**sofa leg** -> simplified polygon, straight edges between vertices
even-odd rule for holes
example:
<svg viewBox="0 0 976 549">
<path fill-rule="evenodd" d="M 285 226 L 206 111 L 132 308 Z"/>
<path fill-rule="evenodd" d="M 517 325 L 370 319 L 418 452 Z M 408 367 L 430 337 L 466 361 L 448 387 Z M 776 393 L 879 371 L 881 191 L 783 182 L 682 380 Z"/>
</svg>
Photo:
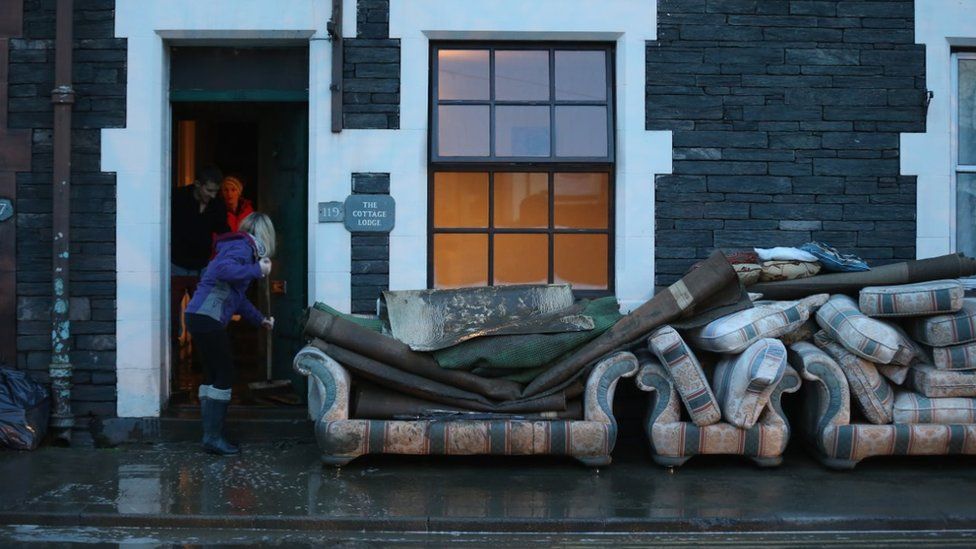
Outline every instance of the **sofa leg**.
<svg viewBox="0 0 976 549">
<path fill-rule="evenodd" d="M 348 456 L 328 455 L 330 454 L 324 454 L 321 456 L 321 460 L 324 465 L 338 467 L 345 466 L 353 460 L 360 456 L 356 455 Z"/>
<path fill-rule="evenodd" d="M 608 454 L 603 456 L 573 456 L 584 465 L 590 467 L 595 467 L 606 466 L 611 463 L 611 458 Z"/>
<path fill-rule="evenodd" d="M 678 457 L 672 456 L 652 455 L 653 461 L 659 465 L 670 468 L 673 468 L 681 466 L 689 460 L 692 456 L 684 456 Z"/>
<path fill-rule="evenodd" d="M 773 456 L 771 457 L 755 457 L 751 458 L 754 463 L 758 466 L 762 468 L 769 468 L 781 466 L 783 459 L 781 456 Z"/>
<path fill-rule="evenodd" d="M 853 470 L 860 461 L 855 460 L 835 458 L 832 458 L 820 456 L 820 461 L 825 467 L 836 470 Z"/>
</svg>

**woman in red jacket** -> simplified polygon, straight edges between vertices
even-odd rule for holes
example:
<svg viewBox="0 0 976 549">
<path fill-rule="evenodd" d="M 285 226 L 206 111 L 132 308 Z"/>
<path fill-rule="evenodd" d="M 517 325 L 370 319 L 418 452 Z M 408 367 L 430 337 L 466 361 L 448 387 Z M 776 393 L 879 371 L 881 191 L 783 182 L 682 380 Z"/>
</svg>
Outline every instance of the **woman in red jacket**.
<svg viewBox="0 0 976 549">
<path fill-rule="evenodd" d="M 221 191 L 226 206 L 227 214 L 227 222 L 231 232 L 239 231 L 240 222 L 249 215 L 254 212 L 253 203 L 248 199 L 242 197 L 243 187 L 243 183 L 236 177 L 228 176 L 223 179 Z"/>
</svg>

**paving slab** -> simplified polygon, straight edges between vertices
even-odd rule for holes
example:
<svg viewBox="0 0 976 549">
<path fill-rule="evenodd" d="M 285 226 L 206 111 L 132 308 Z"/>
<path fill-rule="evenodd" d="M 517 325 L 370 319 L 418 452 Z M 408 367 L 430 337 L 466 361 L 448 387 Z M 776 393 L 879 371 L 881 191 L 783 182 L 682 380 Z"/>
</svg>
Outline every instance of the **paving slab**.
<svg viewBox="0 0 976 549">
<path fill-rule="evenodd" d="M 282 540 L 345 540 L 352 544 L 397 541 L 422 544 L 452 539 L 477 545 L 499 535 L 515 543 L 574 544 L 585 538 L 597 544 L 683 543 L 791 545 L 847 540 L 886 545 L 932 543 L 976 546 L 976 460 L 969 458 L 904 458 L 864 461 L 855 471 L 837 472 L 824 469 L 800 450 L 792 449 L 779 469 L 762 469 L 737 458 L 696 458 L 675 471 L 655 466 L 633 443 L 616 451 L 613 465 L 593 471 L 569 459 L 492 457 L 418 457 L 368 456 L 340 469 L 321 466 L 315 444 L 292 441 L 275 444 L 245 444 L 242 455 L 222 458 L 201 453 L 195 443 L 166 443 L 105 449 L 43 448 L 31 453 L 0 452 L 0 542 L 43 541 L 58 533 L 86 539 L 94 532 L 106 543 L 146 536 L 164 543 L 211 543 L 220 532 L 238 532 L 224 541 L 247 534 L 259 542 L 271 530 Z"/>
</svg>

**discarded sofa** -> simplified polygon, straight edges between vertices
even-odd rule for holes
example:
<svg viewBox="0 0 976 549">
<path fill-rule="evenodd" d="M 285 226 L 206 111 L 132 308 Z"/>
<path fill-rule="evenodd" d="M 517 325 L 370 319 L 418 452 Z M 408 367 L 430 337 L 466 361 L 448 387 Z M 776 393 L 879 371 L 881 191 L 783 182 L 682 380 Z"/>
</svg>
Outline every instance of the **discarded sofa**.
<svg viewBox="0 0 976 549">
<path fill-rule="evenodd" d="M 785 366 L 780 376 L 767 387 L 768 401 L 760 406 L 753 405 L 749 415 L 759 414 L 747 429 L 721 420 L 720 405 L 699 367 L 697 372 L 686 371 L 676 376 L 670 373 L 660 360 L 648 351 L 638 351 L 641 367 L 636 377 L 637 388 L 650 393 L 645 428 L 649 440 L 652 459 L 659 465 L 673 467 L 682 465 L 695 455 L 739 455 L 749 457 L 760 467 L 773 467 L 781 464 L 782 456 L 790 437 L 790 426 L 781 406 L 781 398 L 784 393 L 796 392 L 800 386 L 800 378 L 792 368 Z M 679 391 L 682 385 L 689 385 L 689 398 L 683 398 Z M 679 360 L 687 361 L 691 357 L 686 356 Z"/>
<path fill-rule="evenodd" d="M 310 379 L 309 411 L 315 425 L 315 435 L 322 452 L 322 462 L 329 465 L 341 466 L 362 455 L 371 454 L 444 455 L 568 455 L 589 466 L 609 465 L 617 433 L 617 425 L 612 413 L 612 404 L 617 381 L 636 374 L 638 367 L 637 359 L 629 352 L 617 352 L 599 361 L 587 377 L 582 402 L 582 420 L 513 418 L 504 419 L 426 419 L 403 420 L 385 419 L 362 419 L 350 417 L 350 397 L 353 383 L 349 373 L 339 362 L 315 346 L 310 345 L 303 348 L 294 358 L 294 368 Z"/>
<path fill-rule="evenodd" d="M 836 469 L 853 469 L 861 460 L 874 456 L 976 454 L 976 423 L 943 424 L 925 423 L 900 423 L 892 421 L 886 424 L 875 424 L 863 421 L 852 422 L 851 405 L 851 389 L 845 374 L 831 357 L 810 343 L 800 342 L 791 347 L 791 361 L 799 370 L 806 383 L 804 413 L 801 429 L 820 460 L 825 466 Z"/>
<path fill-rule="evenodd" d="M 976 358 L 966 351 L 976 343 L 976 300 L 963 297 L 963 286 L 958 280 L 940 280 L 901 285 L 862 288 L 857 302 L 847 296 L 835 295 L 816 314 L 821 329 L 810 342 L 798 342 L 790 346 L 789 360 L 807 382 L 802 430 L 821 461 L 830 468 L 850 469 L 868 456 L 976 454 Z"/>
</svg>

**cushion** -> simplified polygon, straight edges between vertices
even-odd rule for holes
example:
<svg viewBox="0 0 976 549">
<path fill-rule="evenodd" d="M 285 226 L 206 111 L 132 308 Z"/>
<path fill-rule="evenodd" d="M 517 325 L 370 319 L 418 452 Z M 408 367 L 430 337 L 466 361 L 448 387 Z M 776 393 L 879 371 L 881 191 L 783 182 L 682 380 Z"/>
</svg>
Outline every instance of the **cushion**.
<svg viewBox="0 0 976 549">
<path fill-rule="evenodd" d="M 819 263 L 815 262 L 792 260 L 775 260 L 773 261 L 764 261 L 761 265 L 762 271 L 760 275 L 760 281 L 766 282 L 773 281 L 790 280 L 809 277 L 818 273 L 821 267 Z"/>
<path fill-rule="evenodd" d="M 940 370 L 930 365 L 919 364 L 911 368 L 908 378 L 908 385 L 915 391 L 927 397 L 933 398 L 954 397 L 976 397 L 976 371 L 960 371 Z"/>
<path fill-rule="evenodd" d="M 884 365 L 877 365 L 879 372 L 893 382 L 899 385 L 903 384 L 908 376 L 910 366 L 926 358 L 926 354 L 920 345 L 913 340 L 898 326 L 893 324 L 888 324 L 899 334 L 899 349 L 895 354 L 890 364 Z"/>
<path fill-rule="evenodd" d="M 894 408 L 894 423 L 909 424 L 969 424 L 976 423 L 976 398 L 957 397 L 953 398 L 932 398 L 906 391 L 900 391 L 895 399 Z"/>
<path fill-rule="evenodd" d="M 779 338 L 784 344 L 788 346 L 798 342 L 811 340 L 816 332 L 819 331 L 819 327 L 814 319 L 810 318 L 794 330 L 779 337 Z"/>
<path fill-rule="evenodd" d="M 800 249 L 814 256 L 822 265 L 824 270 L 830 272 L 850 272 L 867 271 L 869 268 L 865 261 L 853 254 L 842 254 L 834 248 L 823 242 L 815 241 L 802 245 Z"/>
<path fill-rule="evenodd" d="M 653 332 L 648 339 L 648 348 L 654 353 L 670 374 L 677 390 L 693 422 L 700 426 L 714 424 L 721 420 L 720 409 L 698 360 L 674 328 L 665 326 Z"/>
<path fill-rule="evenodd" d="M 880 373 L 892 382 L 898 385 L 903 385 L 908 376 L 910 368 L 909 366 L 892 365 L 876 365 L 876 367 Z"/>
<path fill-rule="evenodd" d="M 771 394 L 784 375 L 786 364 L 786 350 L 782 342 L 776 339 L 765 338 L 753 343 L 742 355 L 724 357 L 716 367 L 713 386 L 726 421 L 734 426 L 744 429 L 749 429 L 757 422 L 761 413 L 768 403 Z"/>
<path fill-rule="evenodd" d="M 745 286 L 749 286 L 758 282 L 761 274 L 761 265 L 754 263 L 745 263 L 741 264 L 733 264 L 732 266 L 742 284 Z"/>
<path fill-rule="evenodd" d="M 913 319 L 910 324 L 911 335 L 917 340 L 928 345 L 937 346 L 943 346 L 956 345 L 976 341 L 976 298 L 964 298 L 962 308 L 954 313 L 933 316 L 925 318 Z"/>
<path fill-rule="evenodd" d="M 816 314 L 817 322 L 831 339 L 841 344 L 853 354 L 870 361 L 883 364 L 889 364 L 899 350 L 901 339 L 896 330 L 886 323 L 869 317 L 860 312 L 855 302 L 847 295 L 834 295 Z"/>
<path fill-rule="evenodd" d="M 957 312 L 963 305 L 964 286 L 957 280 L 938 280 L 920 283 L 889 286 L 876 286 L 863 288 L 859 295 L 859 308 L 864 314 L 874 317 L 910 317 Z"/>
<path fill-rule="evenodd" d="M 959 345 L 944 347 L 931 347 L 932 361 L 936 368 L 944 370 L 972 370 L 976 369 L 976 342 Z"/>
<path fill-rule="evenodd" d="M 844 373 L 856 402 L 868 421 L 875 424 L 886 424 L 892 421 L 892 410 L 894 394 L 890 385 L 880 374 L 874 364 L 850 352 L 843 346 L 829 338 L 822 330 L 815 337 L 815 343 L 826 351 L 838 364 Z"/>
<path fill-rule="evenodd" d="M 823 294 L 798 301 L 765 301 L 757 302 L 755 307 L 734 313 L 715 320 L 700 328 L 691 330 L 686 334 L 692 344 L 703 350 L 722 353 L 737 354 L 745 351 L 751 345 L 762 338 L 775 338 L 798 329 L 810 316 L 811 308 L 819 304 L 819 299 Z"/>
</svg>

